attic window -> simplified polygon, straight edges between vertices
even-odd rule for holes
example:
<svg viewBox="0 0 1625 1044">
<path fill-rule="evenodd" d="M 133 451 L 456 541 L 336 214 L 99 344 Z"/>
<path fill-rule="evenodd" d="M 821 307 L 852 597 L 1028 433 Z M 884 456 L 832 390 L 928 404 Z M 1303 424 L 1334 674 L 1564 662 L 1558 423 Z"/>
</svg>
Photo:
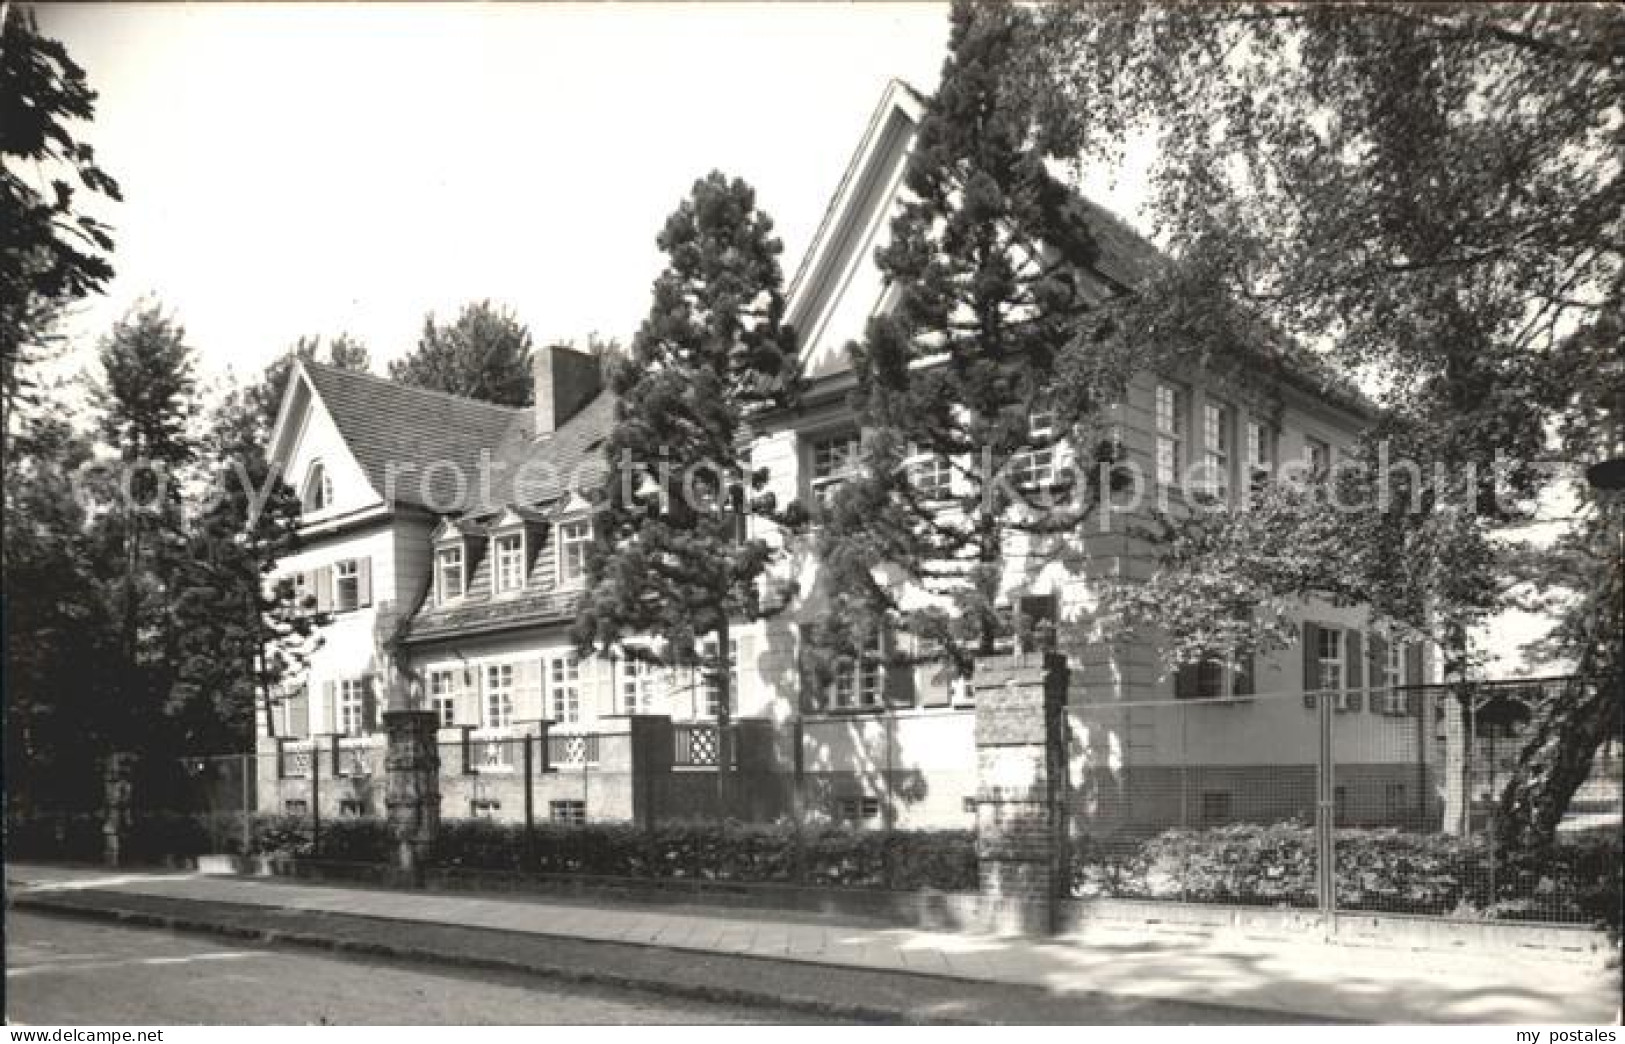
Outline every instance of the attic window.
<svg viewBox="0 0 1625 1044">
<path fill-rule="evenodd" d="M 303 510 L 307 512 L 320 511 L 330 506 L 333 500 L 333 489 L 331 479 L 321 461 L 314 461 L 309 467 L 301 500 Z"/>
<path fill-rule="evenodd" d="M 522 532 L 498 537 L 494 542 L 495 588 L 498 594 L 520 590 L 525 586 L 524 551 L 524 538 Z"/>
<path fill-rule="evenodd" d="M 591 539 L 591 529 L 588 520 L 565 521 L 558 524 L 558 546 L 560 577 L 561 582 L 567 584 L 579 584 L 586 576 L 587 549 Z"/>
<path fill-rule="evenodd" d="M 464 594 L 464 563 L 463 548 L 458 546 L 440 548 L 436 556 L 439 590 L 439 599 L 442 603 L 460 597 Z"/>
</svg>

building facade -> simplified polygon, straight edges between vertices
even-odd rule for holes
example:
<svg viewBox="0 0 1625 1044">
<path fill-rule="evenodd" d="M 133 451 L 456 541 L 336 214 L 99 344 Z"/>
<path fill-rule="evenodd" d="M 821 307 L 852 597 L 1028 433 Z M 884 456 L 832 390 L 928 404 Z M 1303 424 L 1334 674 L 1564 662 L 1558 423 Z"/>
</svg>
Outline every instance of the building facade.
<svg viewBox="0 0 1625 1044">
<path fill-rule="evenodd" d="M 304 548 L 279 566 L 333 618 L 309 672 L 260 724 L 262 806 L 268 811 L 377 814 L 382 760 L 378 710 L 388 702 L 434 711 L 441 724 L 443 814 L 569 821 L 681 818 L 715 813 L 717 691 L 695 672 L 576 652 L 569 638 L 592 532 L 586 492 L 602 484 L 613 405 L 592 358 L 555 346 L 537 354 L 535 408 L 519 410 L 462 400 L 307 363 L 297 367 L 274 436 L 273 456 L 305 498 Z M 1100 579 L 1148 576 L 1150 553 L 1128 530 L 1155 502 L 1132 508 L 1070 545 L 1023 548 L 1003 583 L 1012 614 L 1053 623 L 1054 645 L 1071 663 L 1072 770 L 1078 813 L 1099 831 L 1312 815 L 1319 692 L 1334 702 L 1342 816 L 1350 823 L 1408 823 L 1435 815 L 1438 784 L 1424 754 L 1435 731 L 1435 708 L 1418 705 L 1399 688 L 1429 680 L 1431 654 L 1387 640 L 1359 607 L 1305 604 L 1300 647 L 1257 658 L 1247 670 L 1164 669 L 1155 640 L 1101 635 L 1089 625 Z M 823 685 L 801 670 L 802 629 L 829 597 L 811 538 L 761 529 L 783 550 L 770 583 L 794 596 L 781 615 L 732 627 L 729 651 L 739 735 L 735 813 L 763 819 L 789 815 L 888 826 L 972 827 L 977 779 L 972 692 L 935 666 L 854 665 Z M 888 86 L 789 289 L 788 318 L 800 333 L 807 394 L 796 412 L 763 419 L 750 452 L 780 501 L 818 502 L 851 473 L 861 432 L 844 404 L 851 381 L 844 348 L 890 300 L 873 254 L 885 242 L 923 102 L 906 84 Z M 1176 477 L 1202 464 L 1209 483 L 1231 490 L 1288 467 L 1331 468 L 1370 417 L 1359 400 L 1304 378 L 1217 381 L 1202 371 L 1137 373 L 1112 419 L 1128 457 L 1156 498 L 1178 498 Z M 1156 257 L 1153 249 L 1114 217 L 1085 203 L 1103 253 L 1095 274 L 1103 287 L 1131 287 Z"/>
</svg>

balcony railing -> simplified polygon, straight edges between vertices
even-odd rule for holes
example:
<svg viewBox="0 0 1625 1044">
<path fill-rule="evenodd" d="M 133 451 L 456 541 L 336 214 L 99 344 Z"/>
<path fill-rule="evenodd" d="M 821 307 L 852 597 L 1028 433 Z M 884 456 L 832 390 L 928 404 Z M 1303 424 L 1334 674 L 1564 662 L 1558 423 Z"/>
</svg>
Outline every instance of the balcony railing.
<svg viewBox="0 0 1625 1044">
<path fill-rule="evenodd" d="M 595 765 L 599 763 L 600 749 L 600 735 L 593 733 L 586 734 L 553 734 L 548 736 L 548 766 L 553 767 Z"/>
</svg>

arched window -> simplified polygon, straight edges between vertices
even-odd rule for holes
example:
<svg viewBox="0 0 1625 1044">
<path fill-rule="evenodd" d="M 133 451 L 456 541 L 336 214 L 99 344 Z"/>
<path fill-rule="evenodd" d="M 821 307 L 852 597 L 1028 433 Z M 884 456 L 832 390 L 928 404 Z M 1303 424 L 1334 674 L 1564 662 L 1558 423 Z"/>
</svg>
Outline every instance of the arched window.
<svg viewBox="0 0 1625 1044">
<path fill-rule="evenodd" d="M 315 461 L 310 465 L 301 499 L 303 511 L 312 512 L 324 509 L 332 503 L 333 492 L 331 479 L 321 461 Z"/>
</svg>

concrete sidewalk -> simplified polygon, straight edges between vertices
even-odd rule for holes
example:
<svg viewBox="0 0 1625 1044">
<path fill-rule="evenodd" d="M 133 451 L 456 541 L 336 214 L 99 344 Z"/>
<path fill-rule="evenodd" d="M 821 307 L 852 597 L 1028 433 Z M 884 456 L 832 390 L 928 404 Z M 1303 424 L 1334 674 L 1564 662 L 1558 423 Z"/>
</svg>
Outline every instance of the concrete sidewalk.
<svg viewBox="0 0 1625 1044">
<path fill-rule="evenodd" d="M 83 891 L 317 914 L 345 915 L 652 948 L 683 953 L 818 965 L 833 969 L 914 975 L 986 985 L 1037 987 L 1056 998 L 1094 994 L 1279 1013 L 1284 1016 L 1386 1023 L 1525 1023 L 1606 1024 L 1616 1019 L 1620 987 L 1618 972 L 1579 962 L 1513 954 L 1456 953 L 1239 939 L 1174 938 L 1124 932 L 1050 941 L 992 938 L 897 928 L 865 927 L 812 919 L 779 919 L 762 912 L 609 906 L 525 898 L 492 898 L 309 885 L 278 880 L 202 876 L 191 873 L 117 873 L 8 865 L 8 887 L 17 900 Z"/>
</svg>

